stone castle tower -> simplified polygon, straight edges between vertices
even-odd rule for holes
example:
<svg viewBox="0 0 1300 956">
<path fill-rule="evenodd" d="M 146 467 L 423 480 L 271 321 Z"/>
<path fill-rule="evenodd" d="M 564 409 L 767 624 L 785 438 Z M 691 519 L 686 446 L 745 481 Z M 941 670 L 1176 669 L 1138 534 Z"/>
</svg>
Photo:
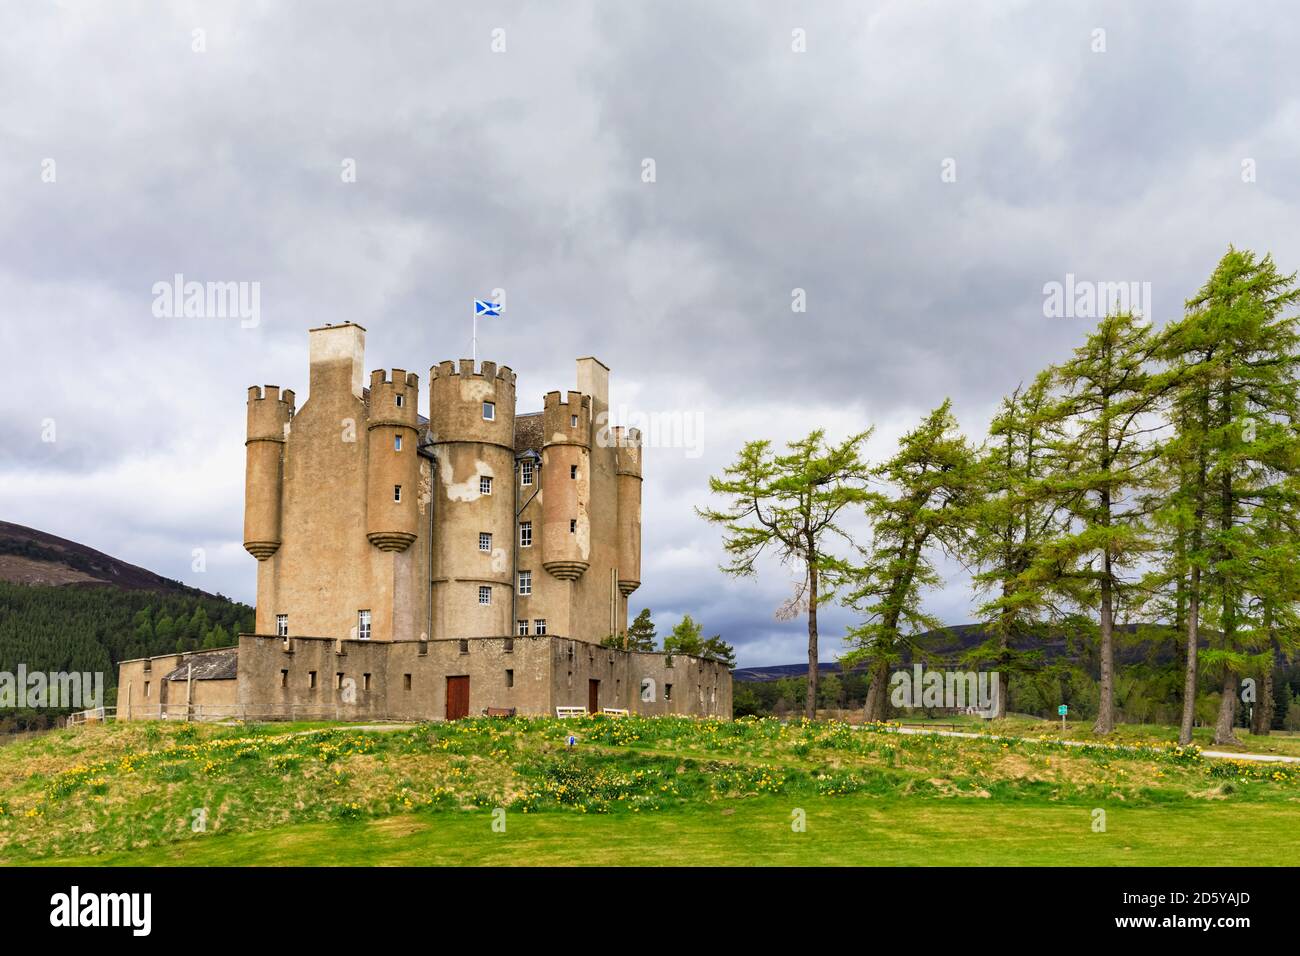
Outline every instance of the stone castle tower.
<svg viewBox="0 0 1300 956">
<path fill-rule="evenodd" d="M 640 585 L 642 450 L 639 432 L 607 427 L 609 369 L 593 357 L 577 360 L 577 389 L 545 394 L 542 411 L 517 414 L 515 373 L 492 362 L 443 362 L 430 370 L 427 416 L 421 415 L 419 376 L 401 369 L 364 373 L 364 328 L 350 323 L 310 330 L 310 394 L 298 409 L 294 392 L 267 385 L 248 390 L 244 546 L 257 560 L 256 633 L 239 635 L 238 646 L 120 662 L 119 719 L 400 720 L 457 719 L 472 715 L 608 713 L 732 715 L 732 679 L 726 664 L 704 658 L 597 646 L 604 637 L 626 631 L 628 596 Z"/>
<path fill-rule="evenodd" d="M 429 370 L 428 417 L 420 415 L 418 375 L 401 369 L 373 371 L 364 385 L 364 328 L 350 323 L 310 330 L 310 399 L 296 410 L 294 392 L 270 386 L 249 389 L 244 547 L 258 560 L 257 634 L 402 641 L 552 634 L 594 643 L 627 629 L 627 599 L 640 582 L 641 453 L 639 432 L 608 427 L 608 369 L 595 358 L 578 359 L 576 390 L 548 393 L 541 412 L 516 414 L 515 373 L 492 362 L 445 361 Z"/>
</svg>

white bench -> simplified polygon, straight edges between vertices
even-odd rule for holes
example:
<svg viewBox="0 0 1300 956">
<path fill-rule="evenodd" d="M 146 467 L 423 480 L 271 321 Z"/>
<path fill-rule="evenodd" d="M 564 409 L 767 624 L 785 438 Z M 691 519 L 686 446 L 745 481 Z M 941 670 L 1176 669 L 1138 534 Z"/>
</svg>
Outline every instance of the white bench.
<svg viewBox="0 0 1300 956">
<path fill-rule="evenodd" d="M 570 718 L 587 716 L 587 711 L 586 707 L 576 706 L 556 706 L 556 712 L 557 718 L 565 719 Z"/>
<path fill-rule="evenodd" d="M 607 715 L 625 717 L 629 715 L 629 711 L 627 709 L 619 708 L 602 708 L 602 714 Z"/>
</svg>

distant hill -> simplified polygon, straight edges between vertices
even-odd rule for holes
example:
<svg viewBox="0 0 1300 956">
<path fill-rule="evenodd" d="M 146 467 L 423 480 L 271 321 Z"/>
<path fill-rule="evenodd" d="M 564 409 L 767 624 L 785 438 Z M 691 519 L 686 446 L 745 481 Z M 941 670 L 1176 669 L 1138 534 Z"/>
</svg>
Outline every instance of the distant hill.
<svg viewBox="0 0 1300 956">
<path fill-rule="evenodd" d="M 22 585 L 62 586 L 66 585 L 85 586 L 108 585 L 123 590 L 147 590 L 168 593 L 207 593 L 117 559 L 87 546 L 41 531 L 0 520 L 0 580 Z"/>
<path fill-rule="evenodd" d="M 117 665 L 121 660 L 233 644 L 239 633 L 253 630 L 253 608 L 194 588 L 72 541 L 12 523 L 0 522 L 0 672 L 15 674 L 19 671 L 102 673 L 110 704 L 114 702 Z M 0 731 L 50 726 L 58 717 L 56 711 L 0 711 Z"/>
<path fill-rule="evenodd" d="M 942 661 L 945 667 L 955 663 L 957 658 L 986 640 L 987 634 L 981 624 L 968 623 L 931 631 L 919 636 L 915 642 L 936 659 L 936 666 Z M 1144 662 L 1156 664 L 1166 664 L 1173 659 L 1175 651 L 1173 642 L 1155 642 L 1139 637 L 1136 624 L 1117 628 L 1116 660 L 1121 664 Z M 1085 656 L 1072 647 L 1064 632 L 1046 638 L 1021 641 L 1017 649 L 1042 651 L 1044 662 L 1062 661 L 1082 662 Z M 762 682 L 807 676 L 807 662 L 789 664 L 739 668 L 733 670 L 733 680 L 741 682 Z M 819 661 L 819 674 L 842 674 L 840 663 Z"/>
</svg>

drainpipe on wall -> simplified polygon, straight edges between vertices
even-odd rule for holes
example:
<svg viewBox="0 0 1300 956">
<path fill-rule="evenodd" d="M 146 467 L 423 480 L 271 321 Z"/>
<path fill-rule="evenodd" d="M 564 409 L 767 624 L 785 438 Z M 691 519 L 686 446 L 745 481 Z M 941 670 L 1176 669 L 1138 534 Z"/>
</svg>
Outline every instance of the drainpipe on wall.
<svg viewBox="0 0 1300 956">
<path fill-rule="evenodd" d="M 429 466 L 429 631 L 425 633 L 429 640 L 433 641 L 433 504 L 438 498 L 438 493 L 434 486 L 438 480 L 437 455 L 430 455 Z M 430 415 L 433 415 L 433 408 L 429 408 Z M 429 649 L 427 644 L 425 649 Z"/>
</svg>

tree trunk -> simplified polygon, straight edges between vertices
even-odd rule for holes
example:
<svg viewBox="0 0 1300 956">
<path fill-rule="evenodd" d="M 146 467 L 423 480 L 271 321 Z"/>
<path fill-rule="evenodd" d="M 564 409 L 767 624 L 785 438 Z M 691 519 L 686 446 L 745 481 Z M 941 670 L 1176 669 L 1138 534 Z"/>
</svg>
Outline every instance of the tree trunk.
<svg viewBox="0 0 1300 956">
<path fill-rule="evenodd" d="M 886 704 L 888 677 L 888 665 L 882 660 L 872 663 L 871 676 L 864 711 L 864 720 L 868 722 L 883 721 L 887 715 Z"/>
<path fill-rule="evenodd" d="M 1252 734 L 1263 736 L 1270 735 L 1274 712 L 1273 677 L 1278 658 L 1278 644 L 1271 607 L 1266 610 L 1265 624 L 1269 635 L 1269 659 L 1261 678 L 1259 690 L 1252 715 Z"/>
<path fill-rule="evenodd" d="M 1098 714 L 1093 729 L 1093 734 L 1104 735 L 1113 733 L 1115 723 L 1114 708 L 1114 645 L 1112 596 L 1109 557 L 1105 562 L 1106 574 L 1101 583 L 1100 644 L 1100 696 Z"/>
<path fill-rule="evenodd" d="M 1261 677 L 1257 696 L 1252 713 L 1252 721 L 1251 734 L 1259 736 L 1266 736 L 1270 734 L 1274 711 L 1273 688 L 1273 664 L 1271 660 Z"/>
<path fill-rule="evenodd" d="M 818 571 L 814 557 L 809 562 L 808 651 L 808 670 L 805 715 L 809 720 L 815 719 L 819 672 L 817 617 L 818 593 Z"/>
<path fill-rule="evenodd" d="M 1199 568 L 1194 566 L 1191 570 L 1188 600 L 1186 643 L 1186 659 L 1182 716 L 1179 735 L 1179 744 L 1186 746 L 1192 742 L 1196 699 L 1199 638 Z"/>
<path fill-rule="evenodd" d="M 1214 740 L 1215 745 L 1231 745 L 1240 746 L 1241 742 L 1234 733 L 1234 726 L 1236 711 L 1236 701 L 1238 690 L 1238 680 L 1236 674 L 1229 670 L 1225 673 L 1220 708 L 1216 725 Z"/>
<path fill-rule="evenodd" d="M 997 698 L 993 715 L 995 719 L 1002 719 L 1006 717 L 1007 708 L 1006 703 L 1009 688 L 1008 675 L 1003 670 L 999 684 Z M 1005 665 L 1009 644 L 1008 636 L 1005 629 L 1000 637 L 1000 668 Z"/>
</svg>

